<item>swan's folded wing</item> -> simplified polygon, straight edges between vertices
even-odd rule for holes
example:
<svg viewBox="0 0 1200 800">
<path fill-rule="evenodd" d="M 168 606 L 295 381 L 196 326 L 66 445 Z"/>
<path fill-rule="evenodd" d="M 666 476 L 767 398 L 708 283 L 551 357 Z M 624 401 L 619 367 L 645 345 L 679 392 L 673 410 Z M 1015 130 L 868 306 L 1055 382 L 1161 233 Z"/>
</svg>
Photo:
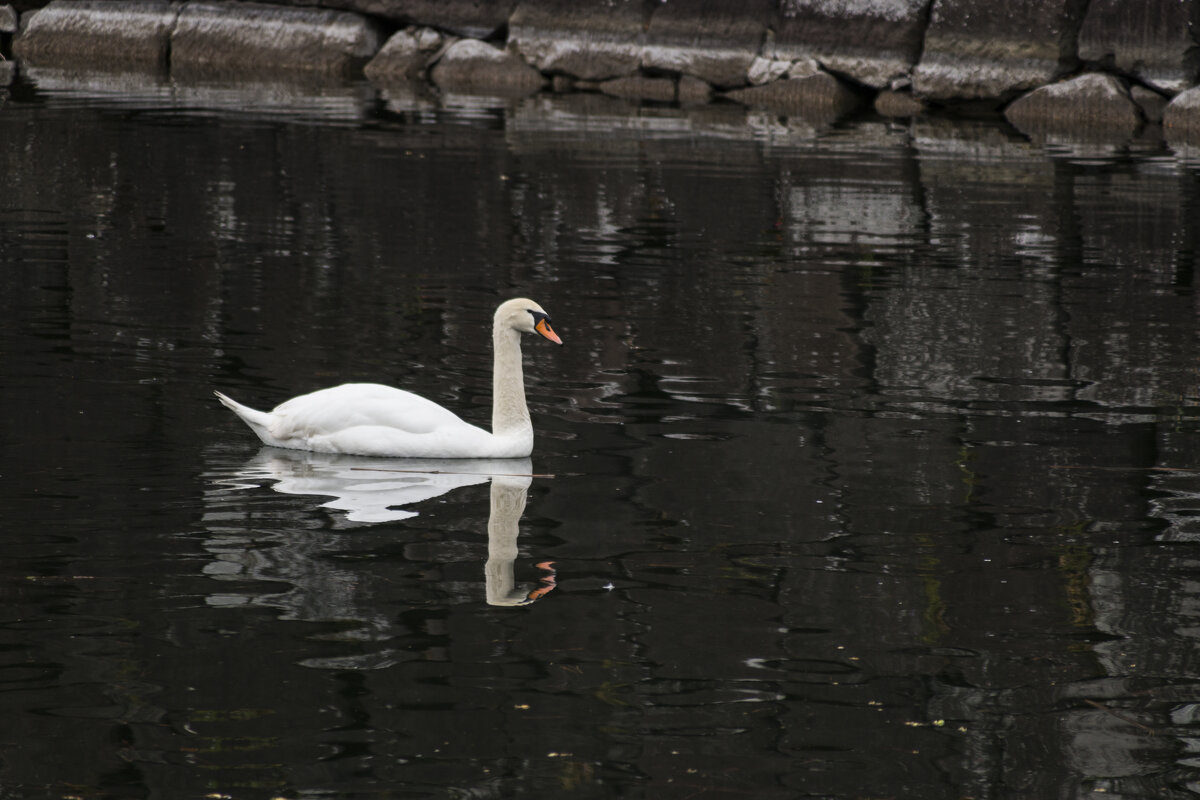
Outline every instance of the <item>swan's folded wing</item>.
<svg viewBox="0 0 1200 800">
<path fill-rule="evenodd" d="M 401 454 L 416 458 L 428 458 L 436 455 L 445 458 L 470 458 L 474 454 L 492 447 L 493 440 L 490 434 L 476 427 L 460 421 L 453 427 L 446 426 L 427 433 L 413 433 L 382 426 L 365 425 L 348 428 L 323 436 L 315 436 L 308 439 L 308 447 L 323 452 L 352 453 L 370 456 L 389 457 Z"/>
<path fill-rule="evenodd" d="M 467 425 L 459 417 L 435 403 L 412 393 L 376 384 L 348 384 L 293 398 L 274 409 L 271 433 L 281 440 L 325 436 L 361 427 L 384 428 L 407 434 L 429 434 L 446 426 Z"/>
</svg>

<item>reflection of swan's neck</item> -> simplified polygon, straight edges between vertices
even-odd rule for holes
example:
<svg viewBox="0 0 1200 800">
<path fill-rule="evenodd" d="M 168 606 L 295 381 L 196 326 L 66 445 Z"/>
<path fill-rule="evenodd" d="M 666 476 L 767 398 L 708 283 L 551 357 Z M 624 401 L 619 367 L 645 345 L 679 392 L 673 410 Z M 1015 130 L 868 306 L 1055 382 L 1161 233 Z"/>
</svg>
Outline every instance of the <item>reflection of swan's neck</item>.
<svg viewBox="0 0 1200 800">
<path fill-rule="evenodd" d="M 493 332 L 494 355 L 493 376 L 493 411 L 492 432 L 496 435 L 508 435 L 527 431 L 532 437 L 532 426 L 526 403 L 523 380 L 522 357 L 519 332 L 510 327 L 497 325 Z"/>
<path fill-rule="evenodd" d="M 527 593 L 515 590 L 513 565 L 518 553 L 519 520 L 526 506 L 526 491 L 532 480 L 527 477 L 494 476 L 491 485 L 491 505 L 488 526 L 488 559 L 485 567 L 486 599 L 490 605 L 519 605 L 527 602 Z"/>
</svg>

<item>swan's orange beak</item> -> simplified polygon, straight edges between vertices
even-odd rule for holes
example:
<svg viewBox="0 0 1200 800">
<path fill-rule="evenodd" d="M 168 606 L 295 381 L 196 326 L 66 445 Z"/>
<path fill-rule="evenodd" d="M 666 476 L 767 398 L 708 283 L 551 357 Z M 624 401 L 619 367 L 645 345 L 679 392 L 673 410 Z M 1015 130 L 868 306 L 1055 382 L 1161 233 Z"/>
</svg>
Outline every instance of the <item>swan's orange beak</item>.
<svg viewBox="0 0 1200 800">
<path fill-rule="evenodd" d="M 554 331 L 546 319 L 542 317 L 535 325 L 535 330 L 545 338 L 557 344 L 561 345 L 562 341 Z"/>
</svg>

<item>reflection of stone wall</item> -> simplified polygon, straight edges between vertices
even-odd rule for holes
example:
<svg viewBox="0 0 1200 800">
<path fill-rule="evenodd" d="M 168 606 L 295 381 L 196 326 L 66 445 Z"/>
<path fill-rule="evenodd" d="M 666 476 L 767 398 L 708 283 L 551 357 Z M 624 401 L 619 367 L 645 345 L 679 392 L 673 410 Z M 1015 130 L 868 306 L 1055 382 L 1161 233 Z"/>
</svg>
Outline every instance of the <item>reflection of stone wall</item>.
<svg viewBox="0 0 1200 800">
<path fill-rule="evenodd" d="M 6 86 L 10 83 L 15 72 L 15 64 L 7 58 L 11 50 L 11 41 L 13 34 L 17 31 L 19 18 L 16 9 L 9 5 L 0 5 L 0 87 Z"/>
<path fill-rule="evenodd" d="M 1128 133 L 1159 119 L 1186 135 L 1200 125 L 1194 93 L 1200 76 L 1193 25 L 1200 16 L 1200 0 L 1148 0 L 1136 4 L 1113 0 L 1024 0 L 999 5 L 981 0 L 876 0 L 852 4 L 799 0 L 619 0 L 602 3 L 577 0 L 323 0 L 321 8 L 236 2 L 146 2 L 142 0 L 53 0 L 41 10 L 26 13 L 14 54 L 32 65 L 100 68 L 135 62 L 172 71 L 244 74 L 273 69 L 287 72 L 353 74 L 364 66 L 372 81 L 427 80 L 442 90 L 481 93 L 586 90 L 656 101 L 703 102 L 715 96 L 786 111 L 809 107 L 841 113 L 870 98 L 882 114 L 913 117 L 929 106 L 975 101 L 998 109 L 1030 92 L 1012 120 L 1024 129 L 1106 128 Z M 1162 117 L 1160 106 L 1177 96 Z"/>
<path fill-rule="evenodd" d="M 451 120 L 392 125 L 175 125 L 131 124 L 108 108 L 55 103 L 4 109 L 4 134 L 18 138 L 0 163 L 11 208 L 37 209 L 40 235 L 6 245 L 8 261 L 30 267 L 0 271 L 3 342 L 38 341 L 34 354 L 5 352 L 72 387 L 21 432 L 30 455 L 13 496 L 39 498 L 61 458 L 53 437 L 96 443 L 96 417 L 113 421 L 103 435 L 187 470 L 242 458 L 243 436 L 196 387 L 212 375 L 254 384 L 260 400 L 375 372 L 476 415 L 485 408 L 489 355 L 471 336 L 491 319 L 474 286 L 538 286 L 569 338 L 565 349 L 527 348 L 540 432 L 583 440 L 541 451 L 581 454 L 587 476 L 535 483 L 529 556 L 552 546 L 575 593 L 537 606 L 543 624 L 521 628 L 502 664 L 583 652 L 604 655 L 537 683 L 546 716 L 498 707 L 493 726 L 554 739 L 556 747 L 599 762 L 619 743 L 635 777 L 678 767 L 652 748 L 741 724 L 749 733 L 712 739 L 725 758 L 777 752 L 781 775 L 812 756 L 803 791 L 833 797 L 885 796 L 903 784 L 919 797 L 978 796 L 1054 797 L 1183 740 L 1164 708 L 1187 712 L 1196 658 L 1194 566 L 1182 527 L 1196 522 L 1195 414 L 1167 415 L 1174 398 L 1192 398 L 1197 324 L 1195 281 L 1200 189 L 1189 167 L 1164 159 L 1125 159 L 1111 169 L 1049 156 L 998 124 L 858 124 L 814 144 L 730 103 L 630 113 L 624 101 L 577 92 L 515 102 L 502 127 Z M 213 582 L 212 595 L 294 615 L 359 621 L 364 638 L 342 644 L 356 656 L 324 673 L 359 675 L 372 696 L 420 698 L 376 711 L 375 730 L 403 731 L 363 750 L 366 767 L 453 741 L 468 753 L 493 753 L 476 716 L 490 701 L 468 668 L 495 657 L 495 619 L 479 609 L 486 491 L 439 520 L 447 539 L 357 531 L 355 544 L 306 504 L 211 505 L 229 532 L 202 537 L 184 502 L 166 502 L 155 518 L 188 559 L 227 544 L 226 569 L 269 551 L 260 571 L 288 584 Z M 193 708 L 198 684 L 220 709 L 273 708 L 307 747 L 317 733 L 260 657 L 297 651 L 250 638 L 224 672 L 200 669 L 196 651 L 164 636 L 136 635 L 137 664 L 168 689 L 162 708 Z M 157 626 L 191 642 L 214 631 L 211 615 L 176 587 Z M 1122 720 L 1084 703 L 1086 697 L 1155 728 L 1157 736 L 1104 738 Z M 896 744 L 949 755 L 914 778 L 894 756 Z M 174 727 L 147 722 L 133 727 L 160 753 L 180 750 Z M 445 353 L 468 388 L 461 392 L 409 353 Z M 344 682 L 306 678 L 305 691 L 356 706 Z M 230 718 L 220 730 L 225 739 L 277 733 L 263 722 Z M 84 499 L 121 514 L 104 481 L 83 482 Z M 61 321 L 38 339 L 22 331 L 31 308 Z M 103 475 L 113 450 L 86 445 L 76 457 Z M 288 767 L 274 747 L 255 761 L 272 781 Z M 37 281 L 69 258 L 63 292 Z M 246 93 L 228 105 L 263 109 L 269 98 Z M 14 407 L 45 408 L 46 397 L 22 391 Z M 151 763 L 147 774 L 185 786 L 173 770 Z M 621 702 L 595 703 L 596 687 L 613 685 Z M 120 565 L 128 542 L 112 536 L 110 561 Z M 613 736 L 575 725 L 591 712 Z M 712 564 L 712 593 L 689 590 Z M 444 668 L 471 681 L 420 680 Z M 949 719 L 946 728 L 907 727 L 919 719 Z M 323 113 L 356 108 L 353 91 Z M 151 378 L 156 391 L 112 391 Z M 21 739 L 42 730 L 22 714 Z M 352 571 L 353 592 L 330 593 Z M 1166 470 L 1067 468 L 1156 465 Z M 596 596 L 611 575 L 619 595 Z M 1160 526 L 1174 546 L 1150 545 Z M 828 511 L 764 515 L 781 507 Z M 232 695 L 220 678 L 243 675 Z M 1128 514 L 1146 503 L 1146 526 Z M 732 638 L 707 636 L 698 619 Z"/>
</svg>

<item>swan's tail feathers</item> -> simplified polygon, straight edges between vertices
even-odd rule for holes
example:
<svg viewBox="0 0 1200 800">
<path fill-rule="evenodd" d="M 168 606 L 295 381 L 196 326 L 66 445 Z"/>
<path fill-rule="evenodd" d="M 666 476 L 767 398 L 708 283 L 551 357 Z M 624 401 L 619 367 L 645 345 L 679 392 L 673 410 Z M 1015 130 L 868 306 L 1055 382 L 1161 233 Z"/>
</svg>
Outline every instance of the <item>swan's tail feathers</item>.
<svg viewBox="0 0 1200 800">
<path fill-rule="evenodd" d="M 271 415 L 267 413 L 250 408 L 235 401 L 217 390 L 213 392 L 222 404 L 231 410 L 249 426 L 263 442 L 269 444 L 273 443 L 273 439 L 268 431 L 271 421 Z"/>
</svg>

